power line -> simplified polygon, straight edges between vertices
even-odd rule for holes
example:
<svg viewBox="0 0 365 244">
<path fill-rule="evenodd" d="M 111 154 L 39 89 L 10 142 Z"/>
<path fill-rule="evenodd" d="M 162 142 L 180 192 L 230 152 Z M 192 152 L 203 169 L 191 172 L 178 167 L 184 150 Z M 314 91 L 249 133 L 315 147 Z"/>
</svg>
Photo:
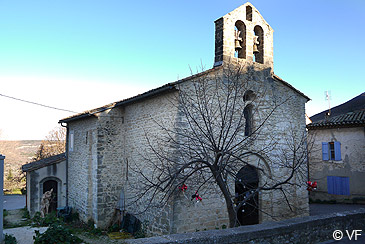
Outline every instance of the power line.
<svg viewBox="0 0 365 244">
<path fill-rule="evenodd" d="M 0 96 L 1 96 L 11 99 L 27 103 L 36 105 L 52 109 L 68 112 L 75 113 L 79 113 L 74 111 L 58 108 L 54 107 L 38 103 L 34 102 L 21 99 L 9 96 L 2 94 L 0 94 Z"/>
</svg>

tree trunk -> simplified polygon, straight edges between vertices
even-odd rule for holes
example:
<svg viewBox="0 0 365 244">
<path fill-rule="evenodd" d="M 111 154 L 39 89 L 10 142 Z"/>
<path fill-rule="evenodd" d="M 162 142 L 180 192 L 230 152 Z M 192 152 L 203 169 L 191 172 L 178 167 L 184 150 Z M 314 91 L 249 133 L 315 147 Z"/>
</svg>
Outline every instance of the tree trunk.
<svg viewBox="0 0 365 244">
<path fill-rule="evenodd" d="M 227 183 L 224 181 L 223 180 L 221 176 L 218 172 L 218 168 L 217 170 L 214 166 L 210 168 L 212 169 L 211 170 L 216 179 L 218 185 L 222 192 L 226 202 L 229 219 L 229 226 L 230 228 L 238 226 L 237 225 L 236 216 L 236 212 L 233 205 L 233 201 L 232 200 L 229 192 Z"/>
<path fill-rule="evenodd" d="M 235 213 L 234 207 L 231 200 L 229 201 L 231 202 L 227 202 L 227 199 L 226 201 L 227 208 L 229 219 L 229 226 L 230 228 L 238 226 L 237 225 L 236 216 L 236 211 Z"/>
</svg>

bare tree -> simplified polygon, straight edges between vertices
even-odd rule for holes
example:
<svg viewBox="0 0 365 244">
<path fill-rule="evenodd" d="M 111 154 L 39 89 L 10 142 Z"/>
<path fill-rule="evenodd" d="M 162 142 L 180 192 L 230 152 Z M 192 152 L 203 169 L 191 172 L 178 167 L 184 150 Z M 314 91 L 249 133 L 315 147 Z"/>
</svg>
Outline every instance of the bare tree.
<svg viewBox="0 0 365 244">
<path fill-rule="evenodd" d="M 33 158 L 33 161 L 36 161 L 42 159 L 59 154 L 64 153 L 65 151 L 65 147 L 66 129 L 63 127 L 56 127 L 56 128 L 49 132 L 49 133 L 46 137 L 42 142 Z"/>
<path fill-rule="evenodd" d="M 251 204 L 253 208 L 257 197 L 260 192 L 279 191 L 292 211 L 296 211 L 289 199 L 293 192 L 293 187 L 305 187 L 307 153 L 305 127 L 292 124 L 285 128 L 279 128 L 274 116 L 282 106 L 286 106 L 294 97 L 271 99 L 269 91 L 271 87 L 266 80 L 271 79 L 271 74 L 265 71 L 256 71 L 251 67 L 228 65 L 218 71 L 202 73 L 190 81 L 177 84 L 178 94 L 171 102 L 177 108 L 178 116 L 174 128 L 169 128 L 156 119 L 153 119 L 163 133 L 158 136 L 153 136 L 146 132 L 146 138 L 148 145 L 148 152 L 141 153 L 144 159 L 144 163 L 136 164 L 131 169 L 143 179 L 138 184 L 134 184 L 137 194 L 133 195 L 133 204 L 143 200 L 145 209 L 164 205 L 177 194 L 187 188 L 193 189 L 191 198 L 198 201 L 203 193 L 207 194 L 210 190 L 218 190 L 223 197 L 227 207 L 230 227 L 241 225 L 238 215 L 244 205 Z M 260 184 L 251 184 L 247 172 L 260 174 Z M 268 168 L 273 166 L 280 169 L 282 173 L 279 178 L 270 174 Z M 272 129 L 283 130 L 283 136 L 279 138 L 271 134 Z M 253 157 L 257 162 L 252 165 Z M 241 191 L 234 190 L 238 188 L 244 189 Z M 249 171 L 241 171 L 246 167 Z M 295 130 L 302 127 L 301 131 Z"/>
</svg>

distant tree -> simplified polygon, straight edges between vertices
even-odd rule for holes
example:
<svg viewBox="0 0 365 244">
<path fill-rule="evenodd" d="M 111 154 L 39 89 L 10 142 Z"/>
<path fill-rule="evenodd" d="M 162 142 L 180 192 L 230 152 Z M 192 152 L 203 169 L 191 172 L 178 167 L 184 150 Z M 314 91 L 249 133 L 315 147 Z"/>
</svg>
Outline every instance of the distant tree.
<svg viewBox="0 0 365 244">
<path fill-rule="evenodd" d="M 59 154 L 64 153 L 65 151 L 66 133 L 66 129 L 63 127 L 56 127 L 56 128 L 49 132 L 49 133 L 46 137 L 42 142 L 38 149 L 33 158 L 33 162 L 39 160 Z"/>
<path fill-rule="evenodd" d="M 8 170 L 8 174 L 6 178 L 8 181 L 12 181 L 13 179 L 13 174 L 11 168 Z"/>
</svg>

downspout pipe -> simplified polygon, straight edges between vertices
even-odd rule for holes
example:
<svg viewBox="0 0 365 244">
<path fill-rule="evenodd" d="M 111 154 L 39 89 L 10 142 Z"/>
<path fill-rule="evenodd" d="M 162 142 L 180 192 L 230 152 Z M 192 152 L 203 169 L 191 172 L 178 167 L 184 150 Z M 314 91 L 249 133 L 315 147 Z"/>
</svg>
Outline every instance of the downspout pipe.
<svg viewBox="0 0 365 244">
<path fill-rule="evenodd" d="M 65 128 L 66 128 L 66 143 L 65 147 L 66 165 L 66 206 L 68 206 L 68 199 L 69 201 L 68 192 L 68 185 L 69 187 L 68 180 L 68 171 L 69 167 L 68 166 L 68 162 L 69 142 L 69 129 L 68 124 L 64 125 L 62 121 L 60 124 L 60 125 Z"/>
</svg>

